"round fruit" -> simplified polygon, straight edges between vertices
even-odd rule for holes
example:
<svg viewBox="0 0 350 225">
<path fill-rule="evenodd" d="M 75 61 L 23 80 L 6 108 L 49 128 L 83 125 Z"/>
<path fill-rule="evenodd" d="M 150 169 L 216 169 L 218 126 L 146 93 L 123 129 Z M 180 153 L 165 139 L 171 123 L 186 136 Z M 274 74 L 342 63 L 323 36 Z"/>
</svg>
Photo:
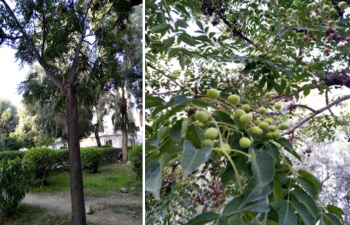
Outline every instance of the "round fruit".
<svg viewBox="0 0 350 225">
<path fill-rule="evenodd" d="M 328 23 L 330 25 L 334 24 L 334 20 L 329 20 Z"/>
<path fill-rule="evenodd" d="M 272 132 L 268 132 L 266 135 L 267 138 L 269 139 L 273 139 L 273 134 L 272 136 L 273 133 Z"/>
<path fill-rule="evenodd" d="M 214 142 L 210 139 L 205 139 L 205 140 L 201 142 L 201 145 L 202 147 L 206 145 L 209 145 L 213 147 L 214 146 Z"/>
<path fill-rule="evenodd" d="M 241 109 L 237 109 L 236 111 L 235 109 L 235 117 L 238 119 L 243 115 L 245 114 L 245 111 Z"/>
<path fill-rule="evenodd" d="M 267 92 L 267 94 L 266 92 L 264 96 L 267 98 L 270 98 L 272 96 L 270 92 Z"/>
<path fill-rule="evenodd" d="M 339 43 L 338 48 L 343 49 L 345 47 L 344 44 L 340 44 Z"/>
<path fill-rule="evenodd" d="M 272 124 L 272 120 L 269 118 L 267 118 L 262 121 L 265 122 L 269 124 L 270 126 Z"/>
<path fill-rule="evenodd" d="M 323 9 L 326 13 L 327 12 L 330 10 L 330 6 L 326 5 L 323 7 Z"/>
<path fill-rule="evenodd" d="M 308 69 L 308 66 L 305 66 L 303 67 L 304 71 L 308 71 L 309 67 Z"/>
<path fill-rule="evenodd" d="M 244 137 L 239 140 L 239 145 L 243 148 L 249 148 L 251 145 L 251 140 L 248 138 Z"/>
<path fill-rule="evenodd" d="M 208 121 L 209 117 L 208 113 L 204 111 L 198 111 L 195 115 L 195 119 L 201 122 L 205 122 Z"/>
<path fill-rule="evenodd" d="M 268 38 L 267 37 L 267 34 L 265 33 L 264 33 L 260 36 L 264 39 Z"/>
<path fill-rule="evenodd" d="M 195 126 L 203 128 L 204 126 L 205 125 L 201 122 L 195 122 L 193 123 L 194 125 Z"/>
<path fill-rule="evenodd" d="M 277 130 L 277 127 L 275 125 L 271 125 L 267 128 L 272 132 L 273 132 Z"/>
<path fill-rule="evenodd" d="M 246 104 L 242 106 L 242 108 L 245 112 L 249 112 L 250 110 L 250 105 Z"/>
<path fill-rule="evenodd" d="M 252 122 L 253 120 L 253 118 L 251 114 L 245 114 L 240 116 L 240 121 L 243 123 L 247 124 Z"/>
<path fill-rule="evenodd" d="M 308 41 L 309 40 L 309 36 L 307 35 L 305 35 L 302 37 L 303 41 Z"/>
<path fill-rule="evenodd" d="M 258 136 L 260 134 L 260 130 L 262 130 L 257 126 L 253 127 L 252 126 L 249 130 L 249 132 L 253 135 Z"/>
<path fill-rule="evenodd" d="M 323 17 L 319 15 L 315 18 L 320 22 L 323 20 Z"/>
<path fill-rule="evenodd" d="M 238 104 L 240 101 L 240 97 L 237 95 L 230 95 L 228 98 L 228 102 L 230 102 L 232 104 Z"/>
<path fill-rule="evenodd" d="M 276 110 L 280 110 L 281 108 L 281 104 L 277 103 L 276 104 L 275 102 L 274 107 Z"/>
<path fill-rule="evenodd" d="M 266 130 L 267 132 L 269 125 L 267 122 L 261 122 L 260 121 L 259 126 L 262 130 Z"/>
<path fill-rule="evenodd" d="M 255 53 L 251 53 L 250 56 L 251 58 L 255 58 L 256 57 Z"/>
<path fill-rule="evenodd" d="M 280 130 L 284 130 L 288 129 L 289 126 L 287 122 L 284 122 L 280 124 L 279 128 Z"/>
<path fill-rule="evenodd" d="M 293 10 L 294 9 L 290 8 L 286 11 L 290 14 L 292 14 Z"/>
<path fill-rule="evenodd" d="M 219 131 L 215 128 L 211 127 L 212 128 L 208 128 L 205 132 L 204 135 L 206 139 L 214 139 L 219 135 Z"/>
<path fill-rule="evenodd" d="M 214 99 L 218 98 L 220 95 L 219 91 L 215 89 L 209 89 L 207 93 L 208 97 Z"/>
<path fill-rule="evenodd" d="M 312 4 L 308 4 L 307 7 L 308 10 L 312 10 L 314 7 L 314 5 Z"/>
<path fill-rule="evenodd" d="M 339 8 L 343 9 L 347 7 L 347 3 L 344 1 L 340 2 L 339 1 L 338 6 Z"/>
<path fill-rule="evenodd" d="M 224 148 L 227 154 L 230 154 L 230 151 L 228 150 L 231 150 L 231 146 L 229 144 L 225 143 L 224 144 Z M 220 150 L 218 152 L 219 156 L 225 156 L 225 153 L 224 155 L 222 148 L 221 150 L 221 145 L 219 145 Z"/>
<path fill-rule="evenodd" d="M 266 114 L 267 111 L 265 107 L 260 107 L 258 110 L 259 114 L 263 115 Z"/>
<path fill-rule="evenodd" d="M 338 13 L 337 12 L 337 10 L 335 8 L 331 8 L 329 12 L 332 14 Z"/>
<path fill-rule="evenodd" d="M 282 12 L 280 13 L 285 12 L 285 8 L 284 7 L 280 7 L 279 10 L 279 12 Z"/>
<path fill-rule="evenodd" d="M 272 135 L 273 139 L 277 139 L 281 137 L 281 134 L 277 131 L 273 132 Z"/>
</svg>

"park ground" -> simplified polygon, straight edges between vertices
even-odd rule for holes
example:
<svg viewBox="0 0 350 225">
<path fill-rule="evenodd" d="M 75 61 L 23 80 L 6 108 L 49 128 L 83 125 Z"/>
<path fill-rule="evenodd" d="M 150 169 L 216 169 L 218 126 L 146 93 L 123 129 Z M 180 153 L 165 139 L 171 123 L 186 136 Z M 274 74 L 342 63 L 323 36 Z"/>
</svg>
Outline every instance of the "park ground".
<svg viewBox="0 0 350 225">
<path fill-rule="evenodd" d="M 137 178 L 130 165 L 123 163 L 118 163 L 101 166 L 98 173 L 92 175 L 87 169 L 83 174 L 84 184 L 85 204 L 91 206 L 94 210 L 94 214 L 87 214 L 86 217 L 89 225 L 123 225 L 142 224 L 142 183 Z M 49 185 L 42 187 L 39 186 L 32 188 L 21 203 L 17 214 L 10 217 L 6 217 L 0 213 L 0 225 L 22 225 L 26 224 L 37 225 L 71 225 L 71 207 L 69 185 L 69 172 L 55 174 L 49 178 Z M 123 186 L 127 189 L 129 193 L 123 193 L 119 191 Z"/>
</svg>

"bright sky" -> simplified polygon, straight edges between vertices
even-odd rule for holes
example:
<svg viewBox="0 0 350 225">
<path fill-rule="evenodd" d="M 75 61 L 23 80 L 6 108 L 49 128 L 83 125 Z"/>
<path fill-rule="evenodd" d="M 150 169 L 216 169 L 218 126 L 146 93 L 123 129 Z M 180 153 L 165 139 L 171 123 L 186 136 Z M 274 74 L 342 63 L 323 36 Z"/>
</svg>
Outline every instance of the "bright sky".
<svg viewBox="0 0 350 225">
<path fill-rule="evenodd" d="M 21 70 L 18 61 L 17 63 L 14 56 L 16 51 L 3 45 L 0 49 L 0 68 L 2 68 L 2 72 L 0 74 L 1 81 L 0 84 L 0 98 L 5 98 L 10 100 L 13 105 L 19 106 L 23 96 L 17 95 L 17 88 L 18 84 L 24 80 L 29 71 L 29 66 L 25 65 Z"/>
</svg>

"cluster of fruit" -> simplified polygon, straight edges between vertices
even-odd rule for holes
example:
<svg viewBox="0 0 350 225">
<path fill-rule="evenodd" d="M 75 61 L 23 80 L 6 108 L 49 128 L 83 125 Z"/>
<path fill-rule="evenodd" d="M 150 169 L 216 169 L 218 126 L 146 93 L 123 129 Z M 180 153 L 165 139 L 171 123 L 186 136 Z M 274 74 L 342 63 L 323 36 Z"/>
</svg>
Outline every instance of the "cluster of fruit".
<svg viewBox="0 0 350 225">
<path fill-rule="evenodd" d="M 256 118 L 255 121 L 251 112 L 256 110 L 251 109 L 250 105 L 246 104 L 240 104 L 239 108 L 235 110 L 232 116 L 235 120 L 239 120 L 241 123 L 246 125 L 247 129 L 251 135 L 258 137 L 262 135 L 264 130 L 266 133 L 266 138 L 271 139 L 277 139 L 281 137 L 280 130 L 288 129 L 288 123 L 284 122 L 277 126 L 272 118 L 266 117 L 267 111 L 266 107 L 261 107 L 257 110 L 258 114 L 254 114 Z M 215 143 L 214 140 L 219 137 L 219 129 L 216 127 L 209 127 L 204 131 L 205 140 L 201 142 L 202 146 L 206 145 L 210 145 L 214 147 Z M 195 119 L 197 120 L 196 125 L 203 124 L 210 121 L 210 115 L 205 111 L 197 111 L 195 115 Z M 239 145 L 243 148 L 249 148 L 253 142 L 253 138 L 243 137 L 239 141 Z M 236 105 L 240 103 L 240 97 L 237 95 L 230 95 L 227 99 L 228 102 L 233 105 Z M 219 98 L 220 94 L 218 90 L 214 89 L 210 89 L 207 93 L 208 97 L 214 99 Z M 227 151 L 232 150 L 229 144 L 224 143 L 223 148 Z M 280 110 L 282 106 L 278 103 L 275 103 L 274 107 L 276 110 Z M 267 93 L 264 97 L 271 97 L 271 93 Z M 225 153 L 218 151 L 219 155 L 223 156 Z M 219 143 L 219 149 L 221 146 Z"/>
</svg>

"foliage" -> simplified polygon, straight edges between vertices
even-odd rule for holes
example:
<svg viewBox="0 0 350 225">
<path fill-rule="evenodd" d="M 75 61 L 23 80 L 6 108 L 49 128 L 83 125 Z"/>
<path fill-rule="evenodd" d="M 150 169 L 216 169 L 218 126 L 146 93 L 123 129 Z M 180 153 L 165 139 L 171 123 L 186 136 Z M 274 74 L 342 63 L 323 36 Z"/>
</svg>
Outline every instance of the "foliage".
<svg viewBox="0 0 350 225">
<path fill-rule="evenodd" d="M 22 158 L 20 159 L 24 158 L 24 157 L 26 153 L 25 151 L 1 151 L 0 154 L 0 160 L 8 159 L 13 160 L 17 158 Z"/>
<path fill-rule="evenodd" d="M 129 159 L 132 165 L 133 165 L 133 169 L 134 171 L 140 179 L 142 179 L 143 171 L 143 150 L 142 145 L 135 145 L 131 151 L 129 151 Z"/>
<path fill-rule="evenodd" d="M 1 139 L 0 140 L 0 151 L 5 151 L 18 150 L 23 147 L 24 147 L 24 141 L 16 137 L 5 137 Z"/>
<path fill-rule="evenodd" d="M 113 146 L 109 144 L 106 144 L 101 147 L 105 148 L 112 148 Z"/>
<path fill-rule="evenodd" d="M 340 126 L 343 115 L 330 117 L 325 113 L 338 104 L 350 99 L 350 95 L 345 93 L 338 98 L 330 99 L 331 87 L 338 85 L 350 88 L 350 84 L 339 79 L 348 80 L 348 45 L 345 41 L 349 40 L 348 19 L 344 9 L 334 4 L 335 1 L 198 1 L 148 0 L 146 4 L 146 32 L 145 36 L 146 54 L 146 139 L 146 178 L 145 187 L 148 192 L 146 200 L 146 224 L 209 224 L 343 224 L 344 211 L 336 206 L 328 205 L 321 199 L 322 183 L 308 171 L 292 166 L 302 159 L 293 145 L 301 138 L 297 135 L 302 130 L 318 141 L 325 141 L 333 135 L 326 132 Z M 324 96 L 326 105 L 318 110 L 314 109 L 315 100 L 312 105 L 300 104 L 300 100 L 314 91 Z M 308 113 L 296 114 L 296 108 L 304 108 Z M 235 98 L 230 95 L 238 95 L 240 103 L 233 103 Z M 197 111 L 202 111 L 202 116 L 196 116 Z M 282 123 L 288 123 L 285 131 Z M 312 128 L 307 126 L 312 122 Z"/>
<path fill-rule="evenodd" d="M 33 172 L 34 165 L 27 161 L 18 158 L 13 160 L 5 159 L 0 162 L 0 188 L 1 192 L 0 197 L 0 208 L 4 214 L 13 214 L 16 212 L 19 202 L 25 197 L 25 193 L 29 190 L 34 180 L 34 170 Z"/>
<path fill-rule="evenodd" d="M 91 168 L 93 173 L 96 173 L 101 162 L 102 158 L 102 153 L 99 147 L 87 147 L 85 148 L 81 148 L 81 156 L 82 166 L 86 168 Z"/>
<path fill-rule="evenodd" d="M 29 161 L 35 165 L 35 175 L 36 179 L 38 179 L 42 180 L 42 184 L 47 185 L 48 183 L 48 179 L 51 174 L 53 167 L 53 166 L 57 159 L 56 151 L 53 149 L 41 147 L 42 148 L 32 148 L 27 151 L 24 157 L 24 159 L 28 160 Z"/>
<path fill-rule="evenodd" d="M 119 148 L 112 148 L 114 147 L 109 148 L 105 147 L 106 148 L 101 148 L 102 156 L 102 164 L 116 163 L 118 160 L 118 156 L 119 154 L 122 150 Z"/>
<path fill-rule="evenodd" d="M 15 106 L 13 106 L 9 100 L 0 98 L 0 136 L 1 138 L 9 136 L 11 132 L 13 132 L 16 128 L 19 122 L 19 118 L 17 114 L 17 110 Z"/>
</svg>

